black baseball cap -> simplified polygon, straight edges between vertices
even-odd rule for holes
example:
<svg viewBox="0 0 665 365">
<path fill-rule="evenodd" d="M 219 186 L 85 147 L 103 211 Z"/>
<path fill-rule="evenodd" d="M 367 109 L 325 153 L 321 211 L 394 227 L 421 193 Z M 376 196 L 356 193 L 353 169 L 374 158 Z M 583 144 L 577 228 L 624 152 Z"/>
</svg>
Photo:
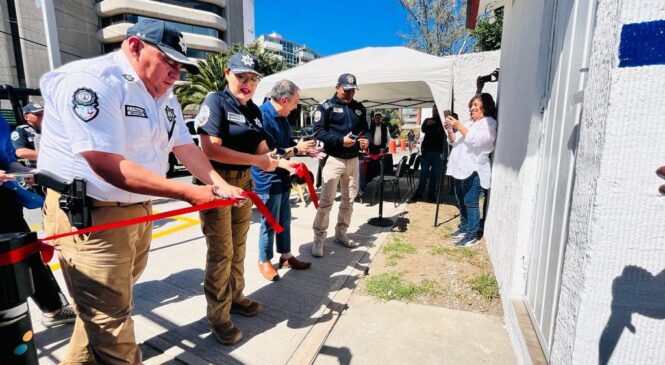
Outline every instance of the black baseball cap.
<svg viewBox="0 0 665 365">
<path fill-rule="evenodd" d="M 197 74 L 199 71 L 196 63 L 186 56 L 187 48 L 183 34 L 173 26 L 161 20 L 143 18 L 127 30 L 127 37 L 135 36 L 142 40 L 155 46 L 161 50 L 166 56 L 182 65 L 191 73 Z"/>
<path fill-rule="evenodd" d="M 259 67 L 259 63 L 257 59 L 252 55 L 248 53 L 244 52 L 236 52 L 228 59 L 227 67 L 231 72 L 236 73 L 252 73 L 257 75 L 260 77 L 264 76 L 258 71 Z"/>
<path fill-rule="evenodd" d="M 44 112 L 44 107 L 40 104 L 31 102 L 26 104 L 23 108 L 23 113 L 35 113 Z"/>
<path fill-rule="evenodd" d="M 337 85 L 342 87 L 344 90 L 355 89 L 359 89 L 356 82 L 356 77 L 353 75 L 349 73 L 345 73 L 341 75 L 340 75 L 338 79 Z"/>
</svg>

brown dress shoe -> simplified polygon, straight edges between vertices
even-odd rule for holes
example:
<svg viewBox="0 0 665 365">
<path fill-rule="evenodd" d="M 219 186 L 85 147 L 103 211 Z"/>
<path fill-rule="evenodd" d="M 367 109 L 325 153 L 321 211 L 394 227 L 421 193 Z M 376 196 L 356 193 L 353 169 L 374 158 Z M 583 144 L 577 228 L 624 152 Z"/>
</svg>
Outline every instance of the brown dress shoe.
<svg viewBox="0 0 665 365">
<path fill-rule="evenodd" d="M 242 332 L 230 321 L 229 321 L 221 325 L 209 327 L 211 331 L 219 342 L 224 345 L 229 346 L 234 344 L 238 342 L 242 339 Z"/>
<path fill-rule="evenodd" d="M 280 258 L 279 263 L 279 267 L 283 269 L 290 268 L 292 268 L 296 270 L 302 270 L 309 269 L 311 265 L 311 263 L 310 262 L 302 261 L 297 260 L 295 257 L 292 256 L 287 259 Z"/>
<path fill-rule="evenodd" d="M 230 311 L 231 314 L 237 314 L 241 315 L 245 317 L 251 317 L 255 316 L 261 312 L 262 312 L 263 308 L 261 304 L 257 302 L 252 301 L 246 298 L 240 302 L 232 303 Z"/>
<path fill-rule="evenodd" d="M 279 279 L 279 275 L 275 269 L 270 261 L 263 263 L 259 262 L 258 264 L 258 268 L 260 272 L 266 280 L 271 281 L 275 281 Z"/>
</svg>

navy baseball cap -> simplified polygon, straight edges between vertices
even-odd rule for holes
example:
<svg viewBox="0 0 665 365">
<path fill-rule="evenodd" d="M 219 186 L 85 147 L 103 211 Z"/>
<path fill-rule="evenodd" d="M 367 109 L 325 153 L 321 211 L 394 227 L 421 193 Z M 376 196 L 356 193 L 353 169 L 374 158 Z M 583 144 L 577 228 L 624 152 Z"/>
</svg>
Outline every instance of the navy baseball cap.
<svg viewBox="0 0 665 365">
<path fill-rule="evenodd" d="M 161 50 L 166 56 L 182 65 L 191 73 L 195 74 L 199 72 L 198 68 L 195 62 L 190 59 L 186 56 L 187 48 L 183 34 L 173 26 L 161 20 L 143 18 L 127 30 L 127 37 L 135 36 L 142 40 L 155 46 Z"/>
<path fill-rule="evenodd" d="M 228 60 L 227 68 L 234 73 L 252 73 L 257 75 L 260 77 L 264 76 L 258 71 L 259 67 L 258 60 L 252 55 L 248 53 L 244 52 L 235 52 Z"/>
<path fill-rule="evenodd" d="M 338 79 L 337 85 L 342 87 L 345 90 L 354 89 L 358 89 L 355 76 L 349 73 L 345 73 L 341 75 L 340 75 Z"/>
<path fill-rule="evenodd" d="M 23 107 L 23 113 L 36 113 L 43 112 L 44 108 L 41 104 L 35 103 L 30 102 Z"/>
</svg>

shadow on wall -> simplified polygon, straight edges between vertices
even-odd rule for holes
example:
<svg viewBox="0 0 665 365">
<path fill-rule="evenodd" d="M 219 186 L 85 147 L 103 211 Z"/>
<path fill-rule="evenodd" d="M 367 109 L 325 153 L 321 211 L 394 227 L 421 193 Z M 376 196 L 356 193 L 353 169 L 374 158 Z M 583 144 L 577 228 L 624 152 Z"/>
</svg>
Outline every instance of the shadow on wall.
<svg viewBox="0 0 665 365">
<path fill-rule="evenodd" d="M 631 317 L 634 312 L 654 319 L 665 319 L 665 270 L 654 276 L 647 270 L 638 266 L 626 266 L 620 276 L 614 279 L 612 286 L 612 294 L 611 315 L 604 329 L 599 342 L 599 365 L 607 365 L 625 328 L 635 334 L 636 329 L 631 322 Z"/>
</svg>

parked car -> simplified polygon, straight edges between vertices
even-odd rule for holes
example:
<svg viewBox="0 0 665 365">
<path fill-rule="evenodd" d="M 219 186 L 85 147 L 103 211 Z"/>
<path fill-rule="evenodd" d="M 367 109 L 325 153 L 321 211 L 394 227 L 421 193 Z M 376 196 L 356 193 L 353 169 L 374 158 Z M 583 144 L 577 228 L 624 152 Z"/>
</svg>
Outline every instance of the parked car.
<svg viewBox="0 0 665 365">
<path fill-rule="evenodd" d="M 185 168 L 181 161 L 180 162 L 172 151 L 169 155 L 169 168 L 167 172 L 167 176 L 173 176 L 176 172 L 180 171 L 185 170 Z M 199 138 L 197 132 L 196 133 L 195 119 L 188 119 L 184 121 L 196 145 L 199 146 Z"/>
</svg>

